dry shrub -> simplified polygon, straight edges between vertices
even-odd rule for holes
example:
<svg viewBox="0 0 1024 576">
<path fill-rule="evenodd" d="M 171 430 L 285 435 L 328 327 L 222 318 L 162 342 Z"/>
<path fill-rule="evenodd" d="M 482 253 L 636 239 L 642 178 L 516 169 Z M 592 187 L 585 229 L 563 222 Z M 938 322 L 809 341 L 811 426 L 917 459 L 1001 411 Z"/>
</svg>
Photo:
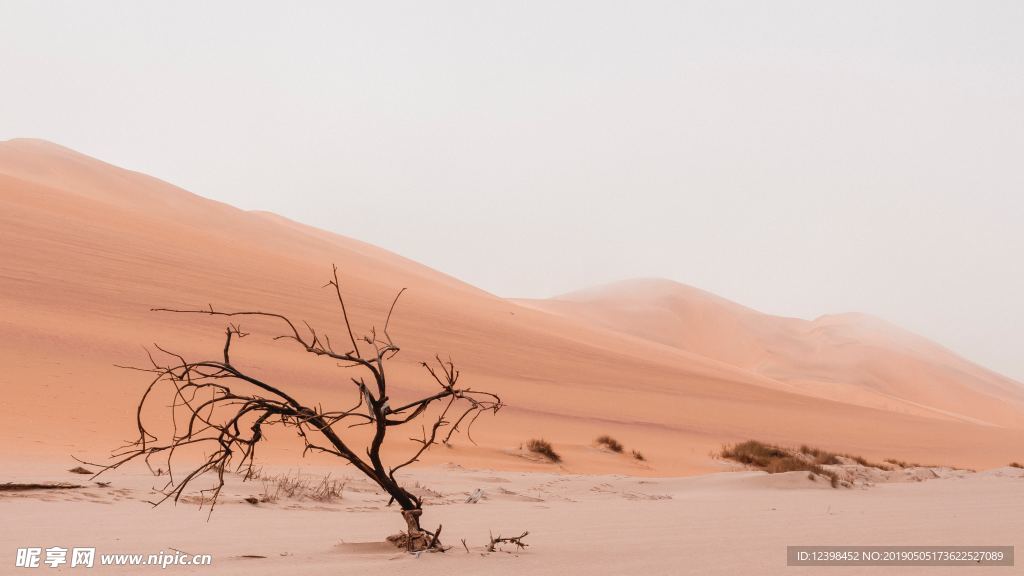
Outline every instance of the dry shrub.
<svg viewBox="0 0 1024 576">
<path fill-rule="evenodd" d="M 528 450 L 542 456 L 555 463 L 561 462 L 561 458 L 559 454 L 556 453 L 550 443 L 543 439 L 531 439 L 527 444 Z"/>
<path fill-rule="evenodd" d="M 639 451 L 635 449 L 634 448 L 631 452 L 634 459 L 635 459 L 639 461 L 645 461 L 646 459 L 643 454 Z"/>
<path fill-rule="evenodd" d="M 809 471 L 809 478 L 814 479 L 815 475 L 828 477 L 833 488 L 840 486 L 840 480 L 837 474 L 808 459 L 816 460 L 823 454 L 819 449 L 817 456 L 809 448 L 803 445 L 798 453 L 805 455 L 807 459 L 801 458 L 782 447 L 751 440 L 739 444 L 723 447 L 722 456 L 729 459 L 764 470 L 770 474 L 797 471 Z"/>
<path fill-rule="evenodd" d="M 766 468 L 772 460 L 788 457 L 789 453 L 777 446 L 772 445 L 753 440 L 750 440 L 739 444 L 724 447 L 721 453 L 722 457 L 742 463 L 760 468 Z"/>
<path fill-rule="evenodd" d="M 1008 465 L 1011 467 L 1024 469 L 1024 465 L 1018 462 L 1012 462 Z"/>
<path fill-rule="evenodd" d="M 607 435 L 603 435 L 595 439 L 597 443 L 606 447 L 612 451 L 618 453 L 622 453 L 624 448 L 623 445 L 613 438 Z"/>
</svg>

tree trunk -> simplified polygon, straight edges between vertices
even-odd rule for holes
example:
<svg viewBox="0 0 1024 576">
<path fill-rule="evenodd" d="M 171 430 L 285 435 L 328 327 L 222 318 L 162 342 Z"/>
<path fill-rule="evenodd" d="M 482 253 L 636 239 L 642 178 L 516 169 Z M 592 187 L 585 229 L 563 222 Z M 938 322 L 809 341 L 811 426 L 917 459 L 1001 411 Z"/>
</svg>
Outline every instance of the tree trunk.
<svg viewBox="0 0 1024 576">
<path fill-rule="evenodd" d="M 410 551 L 418 551 L 425 550 L 429 544 L 430 536 L 420 528 L 420 517 L 422 514 L 422 509 L 411 509 L 409 510 L 402 510 L 402 514 L 407 524 L 407 530 L 404 540 L 405 548 Z"/>
</svg>

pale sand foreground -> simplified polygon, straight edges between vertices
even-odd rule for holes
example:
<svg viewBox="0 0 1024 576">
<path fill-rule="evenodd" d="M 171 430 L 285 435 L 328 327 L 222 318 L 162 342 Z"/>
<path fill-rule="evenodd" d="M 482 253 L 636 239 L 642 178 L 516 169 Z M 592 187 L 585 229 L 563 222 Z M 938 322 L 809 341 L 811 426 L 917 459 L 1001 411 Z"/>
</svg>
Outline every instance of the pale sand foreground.
<svg viewBox="0 0 1024 576">
<path fill-rule="evenodd" d="M 412 470 L 409 483 L 433 491 L 425 510 L 425 525 L 444 524 L 443 540 L 454 547 L 445 554 L 408 555 L 380 542 L 403 524 L 396 510 L 385 508 L 387 498 L 350 473 L 342 499 L 324 502 L 303 498 L 281 498 L 275 503 L 247 504 L 243 499 L 263 492 L 261 481 L 244 483 L 234 476 L 211 518 L 193 502 L 154 508 L 145 503 L 157 478 L 139 471 L 115 472 L 101 479 L 112 482 L 108 488 L 94 487 L 88 477 L 61 472 L 57 462 L 7 465 L 0 481 L 71 481 L 92 485 L 88 489 L 0 494 L 0 560 L 1 572 L 13 571 L 15 548 L 31 546 L 95 546 L 99 553 L 153 553 L 173 549 L 214 555 L 213 567 L 168 567 L 165 573 L 233 575 L 288 574 L 822 574 L 1016 574 L 1020 567 L 999 567 L 829 568 L 785 567 L 786 545 L 1018 545 L 1024 532 L 1024 470 L 1005 468 L 920 482 L 885 484 L 856 489 L 833 489 L 808 480 L 804 472 L 770 476 L 759 472 L 732 472 L 682 478 L 653 478 L 473 470 L 452 464 Z M 525 552 L 483 554 L 489 532 L 513 535 L 529 529 Z M 90 573 L 126 574 L 160 572 L 159 568 L 96 567 Z M 486 495 L 478 504 L 465 503 L 466 495 L 479 487 Z M 312 477 L 324 474 L 324 468 L 304 468 Z M 464 538 L 471 550 L 468 554 L 459 541 Z"/>
</svg>

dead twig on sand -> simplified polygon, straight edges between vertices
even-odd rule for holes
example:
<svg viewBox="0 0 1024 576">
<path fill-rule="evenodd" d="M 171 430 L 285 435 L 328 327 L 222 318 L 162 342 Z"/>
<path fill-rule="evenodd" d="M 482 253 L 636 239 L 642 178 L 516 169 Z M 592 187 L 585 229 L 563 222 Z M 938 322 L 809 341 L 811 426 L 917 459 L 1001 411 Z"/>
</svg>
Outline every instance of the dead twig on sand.
<svg viewBox="0 0 1024 576">
<path fill-rule="evenodd" d="M 504 543 L 514 544 L 517 548 L 517 550 L 521 550 L 529 545 L 522 541 L 529 533 L 528 531 L 524 531 L 521 535 L 514 537 L 501 537 L 503 536 L 494 537 L 493 534 L 489 534 L 490 542 L 487 548 L 487 552 L 494 552 L 497 545 Z"/>
</svg>

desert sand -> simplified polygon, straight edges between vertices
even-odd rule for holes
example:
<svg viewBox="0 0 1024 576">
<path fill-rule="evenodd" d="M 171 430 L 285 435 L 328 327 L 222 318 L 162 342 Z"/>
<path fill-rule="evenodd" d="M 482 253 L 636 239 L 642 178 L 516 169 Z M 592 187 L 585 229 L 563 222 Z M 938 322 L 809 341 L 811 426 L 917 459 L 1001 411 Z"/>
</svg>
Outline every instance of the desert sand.
<svg viewBox="0 0 1024 576">
<path fill-rule="evenodd" d="M 553 573 L 586 564 L 592 573 L 688 573 L 734 573 L 743 565 L 781 573 L 786 543 L 979 543 L 1011 543 L 1021 531 L 1021 476 L 1002 466 L 1024 457 L 1024 388 L 925 339 L 868 316 L 843 314 L 807 320 L 772 317 L 687 286 L 661 280 L 630 281 L 542 301 L 500 298 L 383 249 L 268 214 L 243 211 L 45 141 L 14 140 L 0 143 L 0 381 L 0 456 L 6 481 L 65 480 L 72 456 L 97 462 L 134 433 L 133 409 L 148 379 L 114 365 L 141 365 L 154 342 L 191 357 L 217 357 L 222 345 L 223 321 L 150 312 L 153 307 L 207 307 L 278 311 L 327 331 L 340 330 L 335 303 L 322 286 L 337 263 L 357 330 L 381 325 L 396 291 L 407 287 L 389 328 L 402 350 L 390 369 L 397 398 L 424 392 L 432 385 L 417 362 L 449 354 L 472 387 L 500 393 L 508 408 L 478 421 L 473 438 L 431 451 L 409 478 L 437 490 L 443 503 L 427 510 L 426 522 L 445 522 L 449 545 L 464 537 L 477 548 L 488 531 L 531 530 L 531 547 L 521 555 L 486 556 L 453 549 L 457 558 L 409 558 L 390 551 L 339 546 L 339 542 L 378 542 L 401 521 L 371 492 L 353 492 L 331 505 L 250 505 L 239 500 L 253 487 L 232 484 L 228 502 L 207 520 L 193 505 L 151 509 L 141 503 L 154 480 L 136 468 L 111 473 L 109 488 L 1 496 L 0 511 L 21 521 L 4 527 L 2 558 L 49 533 L 106 547 L 208 549 L 218 558 L 217 574 L 278 572 L 300 559 L 309 573 L 333 573 L 340 558 L 347 567 L 445 571 Z M 878 460 L 891 458 L 981 471 L 918 482 L 833 490 L 787 476 L 739 471 L 714 456 L 723 444 L 751 438 L 789 445 L 809 444 Z M 253 333 L 235 352 L 235 361 L 311 403 L 349 403 L 345 372 L 272 338 L 277 332 L 257 322 L 244 326 Z M 293 445 L 279 433 L 260 457 L 269 469 L 328 470 L 330 459 L 295 460 Z M 524 457 L 520 446 L 534 436 L 550 440 L 565 459 L 558 465 Z M 599 449 L 592 442 L 607 433 L 647 456 L 645 462 Z M 479 505 L 459 503 L 461 493 L 483 486 L 489 498 Z"/>
<path fill-rule="evenodd" d="M 444 554 L 409 555 L 380 540 L 382 531 L 402 525 L 396 511 L 386 508 L 387 497 L 350 473 L 340 498 L 322 502 L 300 495 L 252 505 L 243 498 L 260 496 L 266 485 L 234 477 L 212 516 L 193 501 L 155 508 L 146 503 L 157 480 L 147 474 L 118 474 L 109 486 L 0 496 L 0 508 L 7 518 L 19 518 L 0 527 L 0 542 L 26 546 L 97 547 L 97 554 L 151 554 L 176 549 L 191 554 L 213 554 L 212 566 L 168 566 L 168 573 L 241 575 L 296 573 L 319 575 L 346 573 L 387 574 L 820 574 L 1007 574 L 1017 567 L 901 567 L 897 571 L 876 567 L 786 567 L 786 545 L 915 545 L 1014 544 L 1024 531 L 1023 469 L 1005 468 L 979 473 L 939 472 L 940 478 L 838 490 L 808 480 L 804 473 L 731 472 L 678 478 L 646 478 L 622 475 L 589 475 L 473 469 L 450 464 L 416 469 L 409 478 L 427 498 L 426 521 L 443 525 L 451 550 Z M 91 484 L 87 478 L 34 465 L 19 467 L 18 476 Z M 505 544 L 494 554 L 485 551 L 490 535 L 517 535 L 529 530 L 524 551 Z M 95 567 L 89 572 L 103 574 L 161 572 L 158 568 Z M 338 470 L 306 466 L 301 472 L 314 480 L 329 472 L 337 479 L 346 479 Z M 466 503 L 466 496 L 480 488 L 484 497 L 475 504 Z M 298 475 L 298 469 L 282 469 L 264 473 Z"/>
</svg>

